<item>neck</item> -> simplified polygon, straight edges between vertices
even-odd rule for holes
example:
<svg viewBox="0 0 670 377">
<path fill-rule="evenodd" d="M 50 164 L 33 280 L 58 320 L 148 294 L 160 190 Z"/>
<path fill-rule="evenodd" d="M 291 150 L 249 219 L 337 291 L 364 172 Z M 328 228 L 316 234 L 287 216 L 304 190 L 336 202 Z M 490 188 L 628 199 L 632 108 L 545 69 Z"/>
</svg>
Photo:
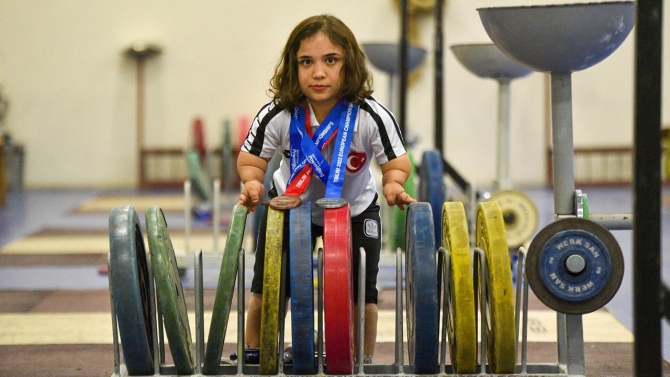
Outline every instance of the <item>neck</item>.
<svg viewBox="0 0 670 377">
<path fill-rule="evenodd" d="M 335 106 L 337 104 L 337 100 L 328 103 L 316 102 L 317 103 L 310 102 L 313 111 L 318 123 L 321 124 Z"/>
</svg>

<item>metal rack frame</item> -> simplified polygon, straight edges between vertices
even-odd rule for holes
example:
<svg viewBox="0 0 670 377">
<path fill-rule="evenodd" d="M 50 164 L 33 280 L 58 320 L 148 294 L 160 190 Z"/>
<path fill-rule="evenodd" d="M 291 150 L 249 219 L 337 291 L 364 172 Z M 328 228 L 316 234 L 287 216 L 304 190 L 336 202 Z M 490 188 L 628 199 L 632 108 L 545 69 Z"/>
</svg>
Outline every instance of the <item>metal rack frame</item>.
<svg viewBox="0 0 670 377">
<path fill-rule="evenodd" d="M 558 361 L 554 363 L 531 364 L 527 362 L 527 348 L 528 282 L 525 277 L 526 248 L 521 247 L 519 251 L 519 276 L 516 283 L 516 297 L 515 316 L 517 332 L 516 374 L 506 376 L 542 376 L 575 377 L 584 375 L 583 341 L 581 335 L 581 316 L 573 316 L 575 321 L 572 332 L 565 331 L 565 323 L 570 319 L 561 320 L 562 314 L 558 313 Z M 362 353 L 364 314 L 364 284 L 359 284 L 358 321 L 357 325 L 359 330 L 357 363 L 355 367 L 357 375 L 388 376 L 412 374 L 412 366 L 404 363 L 403 321 L 403 253 L 399 250 L 396 255 L 396 287 L 395 362 L 389 365 L 362 365 L 363 357 Z M 201 249 L 194 253 L 195 285 L 195 328 L 196 376 L 202 376 L 202 367 L 204 352 L 203 268 L 203 254 Z M 160 310 L 155 303 L 155 291 L 151 289 L 151 313 L 157 320 L 152 327 L 154 346 L 154 359 L 156 376 L 177 376 L 175 365 L 166 365 L 165 350 L 165 340 L 163 336 L 162 317 Z M 238 311 L 237 346 L 238 355 L 244 355 L 245 260 L 245 253 L 243 247 L 238 253 L 237 298 Z M 323 249 L 319 249 L 318 266 L 318 302 L 317 375 L 324 376 L 323 329 Z M 111 377 L 124 377 L 129 376 L 120 359 L 120 346 L 111 279 L 110 281 L 110 296 L 113 332 L 114 362 L 114 373 Z M 487 367 L 486 352 L 486 323 L 490 321 L 487 311 L 482 310 L 479 330 L 481 335 L 480 358 L 476 373 L 470 376 L 492 375 Z M 237 365 L 219 365 L 219 376 L 259 376 L 257 365 L 245 365 L 241 356 Z M 446 316 L 442 316 L 440 344 L 439 376 L 454 375 L 450 364 L 446 364 L 446 355 L 448 344 L 446 333 Z M 474 252 L 475 257 L 480 259 L 482 279 L 486 279 L 488 272 L 485 255 L 481 249 L 475 247 Z M 365 279 L 365 251 L 361 249 L 362 254 L 358 280 Z M 291 375 L 291 367 L 285 365 L 279 360 L 278 375 Z M 448 266 L 450 257 L 448 250 L 441 248 L 436 253 L 441 253 Z M 446 290 L 442 290 L 443 314 L 447 309 Z M 444 286 L 451 272 L 447 269 L 447 273 L 443 275 L 440 284 Z M 583 352 L 564 352 L 570 347 L 579 349 Z M 283 342 L 280 342 L 279 356 L 283 353 Z M 280 340 L 284 335 L 283 326 L 280 326 Z M 522 327 L 521 338 L 519 340 L 519 326 L 520 322 Z M 480 308 L 485 307 L 485 302 L 477 302 Z M 519 344 L 522 348 L 519 361 Z M 152 279 L 151 267 L 149 265 L 149 274 Z M 480 297 L 486 297 L 485 291 Z M 474 276 L 479 276 L 476 270 Z"/>
</svg>

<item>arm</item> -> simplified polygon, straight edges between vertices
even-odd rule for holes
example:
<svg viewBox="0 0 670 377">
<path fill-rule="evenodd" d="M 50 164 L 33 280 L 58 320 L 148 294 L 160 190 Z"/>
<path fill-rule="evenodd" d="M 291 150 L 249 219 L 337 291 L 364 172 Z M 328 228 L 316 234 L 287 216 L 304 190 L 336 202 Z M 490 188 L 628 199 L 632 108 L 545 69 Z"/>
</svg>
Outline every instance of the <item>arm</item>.
<svg viewBox="0 0 670 377">
<path fill-rule="evenodd" d="M 383 194 L 389 206 L 397 205 L 400 209 L 404 209 L 404 204 L 416 202 L 416 200 L 406 193 L 402 185 L 410 175 L 411 169 L 411 164 L 408 156 L 405 154 L 381 165 L 382 175 Z"/>
<path fill-rule="evenodd" d="M 268 160 L 262 158 L 247 152 L 240 152 L 237 161 L 237 168 L 240 179 L 243 185 L 237 204 L 247 206 L 252 213 L 260 201 L 264 193 L 264 186 L 263 184 L 265 172 L 268 164 Z"/>
</svg>

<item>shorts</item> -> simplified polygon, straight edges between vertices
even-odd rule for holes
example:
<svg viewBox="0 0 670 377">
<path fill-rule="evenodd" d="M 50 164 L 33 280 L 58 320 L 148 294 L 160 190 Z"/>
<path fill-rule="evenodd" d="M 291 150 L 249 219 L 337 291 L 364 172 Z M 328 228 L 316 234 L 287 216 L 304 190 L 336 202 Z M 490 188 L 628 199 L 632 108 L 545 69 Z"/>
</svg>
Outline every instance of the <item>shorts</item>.
<svg viewBox="0 0 670 377">
<path fill-rule="evenodd" d="M 359 251 L 362 246 L 366 252 L 366 266 L 365 303 L 378 304 L 377 280 L 382 242 L 381 237 L 380 207 L 377 203 L 377 194 L 372 203 L 365 211 L 351 219 L 352 244 L 353 256 L 353 275 L 354 303 L 358 298 L 358 269 L 360 257 Z M 265 211 L 260 225 L 254 267 L 254 275 L 251 286 L 251 292 L 261 294 L 263 287 L 264 253 L 265 245 L 265 231 L 267 224 L 267 211 Z M 289 246 L 288 216 L 285 216 L 283 252 L 288 254 Z M 317 237 L 322 236 L 324 227 L 312 224 L 312 249 L 315 245 Z M 286 289 L 286 296 L 290 296 L 289 272 L 287 265 L 282 272 L 283 279 Z M 271 189 L 270 197 L 276 196 L 276 192 L 273 194 Z M 283 259 L 288 262 L 288 257 Z"/>
</svg>

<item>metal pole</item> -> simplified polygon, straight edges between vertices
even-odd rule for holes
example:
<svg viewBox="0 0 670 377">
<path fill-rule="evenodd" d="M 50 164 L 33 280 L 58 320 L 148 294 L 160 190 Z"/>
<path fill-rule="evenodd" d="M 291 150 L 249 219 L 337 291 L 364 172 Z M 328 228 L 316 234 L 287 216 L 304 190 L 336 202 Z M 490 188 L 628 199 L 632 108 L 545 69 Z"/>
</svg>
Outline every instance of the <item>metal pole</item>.
<svg viewBox="0 0 670 377">
<path fill-rule="evenodd" d="M 437 0 L 435 6 L 435 44 L 434 48 L 435 60 L 435 111 L 435 121 L 434 138 L 435 148 L 440 151 L 440 154 L 445 158 L 443 130 L 444 122 L 443 118 L 444 92 L 443 68 L 444 64 L 443 53 L 443 6 L 444 0 Z"/>
<path fill-rule="evenodd" d="M 139 57 L 136 61 L 136 142 L 136 148 L 138 168 L 137 172 L 138 176 L 138 184 L 140 187 L 144 187 L 144 176 L 145 178 L 144 163 L 142 154 L 144 147 L 144 59 Z"/>
<path fill-rule="evenodd" d="M 554 208 L 557 215 L 571 215 L 574 211 L 573 195 L 575 190 L 573 153 L 574 153 L 572 118 L 571 74 L 551 74 L 552 125 L 553 157 Z"/>
<path fill-rule="evenodd" d="M 499 79 L 498 114 L 498 130 L 497 171 L 497 180 L 494 184 L 494 191 L 506 189 L 511 189 L 512 185 L 510 179 L 509 167 L 510 133 L 509 129 L 510 99 L 510 80 L 506 79 Z"/>
<path fill-rule="evenodd" d="M 637 0 L 635 72 L 634 179 L 634 198 L 633 255 L 634 275 L 633 280 L 634 292 L 633 296 L 634 314 L 633 326 L 635 338 L 634 353 L 635 375 L 649 377 L 662 376 L 661 339 L 661 326 L 662 310 L 660 294 L 661 270 L 661 255 L 660 251 L 661 239 L 661 132 L 662 34 L 663 2 L 659 0 Z"/>
<path fill-rule="evenodd" d="M 407 60 L 408 56 L 408 42 L 407 38 L 408 28 L 408 0 L 402 0 L 401 5 L 401 35 L 399 59 L 399 73 L 400 79 L 399 102 L 399 126 L 401 134 L 405 136 L 406 126 L 406 100 L 408 68 Z"/>
</svg>

